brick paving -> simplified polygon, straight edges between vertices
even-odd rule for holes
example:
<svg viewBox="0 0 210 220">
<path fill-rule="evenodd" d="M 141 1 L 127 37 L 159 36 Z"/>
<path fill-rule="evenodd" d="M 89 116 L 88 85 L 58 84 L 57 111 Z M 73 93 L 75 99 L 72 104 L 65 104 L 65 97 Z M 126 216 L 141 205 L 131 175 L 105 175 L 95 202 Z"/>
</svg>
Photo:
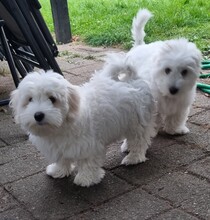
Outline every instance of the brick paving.
<svg viewBox="0 0 210 220">
<path fill-rule="evenodd" d="M 105 165 L 106 173 L 105 177 L 100 184 L 89 188 L 83 188 L 73 184 L 73 177 L 58 179 L 52 179 L 45 174 L 46 160 L 29 142 L 27 136 L 13 120 L 10 109 L 6 106 L 0 110 L 0 220 L 7 220 L 19 219 L 24 220 L 52 219 L 77 220 L 83 219 L 92 220 L 111 219 L 146 220 L 199 220 L 210 219 L 210 98 L 203 93 L 198 91 L 196 100 L 192 108 L 188 123 L 191 132 L 183 136 L 172 136 L 161 133 L 154 139 L 147 156 L 149 160 L 142 164 L 127 167 L 119 165 L 124 155 L 119 151 L 120 142 L 109 146 Z M 59 46 L 61 56 L 57 58 L 59 64 L 66 78 L 73 84 L 81 84 L 88 80 L 94 71 L 102 67 L 104 55 L 108 52 L 119 50 L 112 48 L 93 48 L 82 45 L 68 45 Z M 4 74 L 0 79 L 0 97 L 7 97 L 14 86 L 9 74 Z"/>
</svg>

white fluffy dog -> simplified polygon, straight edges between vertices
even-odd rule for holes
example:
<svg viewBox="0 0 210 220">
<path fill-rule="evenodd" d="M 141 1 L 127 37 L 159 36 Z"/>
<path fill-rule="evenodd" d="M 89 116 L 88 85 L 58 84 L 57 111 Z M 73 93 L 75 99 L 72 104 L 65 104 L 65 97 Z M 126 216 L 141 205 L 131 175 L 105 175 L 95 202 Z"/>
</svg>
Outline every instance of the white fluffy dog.
<svg viewBox="0 0 210 220">
<path fill-rule="evenodd" d="M 139 10 L 139 11 L 133 21 L 131 32 L 134 40 L 133 47 L 127 54 L 127 62 L 135 67 L 135 69 L 142 78 L 149 81 L 154 96 L 158 103 L 158 114 L 157 119 L 161 120 L 156 123 L 162 126 L 165 132 L 172 134 L 185 134 L 189 132 L 189 130 L 186 126 L 186 122 L 188 117 L 189 111 L 194 99 L 196 91 L 196 81 L 199 75 L 201 59 L 201 53 L 194 44 L 185 39 L 178 39 L 154 42 L 149 44 L 144 44 L 144 27 L 147 21 L 151 18 L 152 14 L 147 9 Z"/>
<path fill-rule="evenodd" d="M 13 110 L 16 122 L 20 124 L 23 129 L 29 133 L 29 137 L 31 141 L 52 163 L 46 168 L 46 173 L 55 178 L 61 178 L 70 175 L 75 166 L 77 172 L 74 181 L 75 185 L 88 186 L 99 183 L 104 176 L 105 172 L 102 168 L 105 157 L 106 146 L 117 140 L 127 138 L 127 147 L 129 151 L 128 155 L 123 159 L 122 164 L 128 165 L 143 162 L 146 160 L 145 154 L 154 132 L 154 122 L 153 118 L 154 102 L 150 89 L 147 83 L 140 79 L 131 79 L 129 83 L 117 81 L 113 79 L 116 71 L 121 71 L 117 68 L 110 68 L 111 73 L 107 73 L 105 70 L 98 73 L 87 83 L 81 86 L 76 86 L 71 84 L 59 74 L 49 71 L 40 73 L 36 72 L 28 74 L 21 82 L 16 90 L 12 91 L 10 105 Z M 124 69 L 123 65 L 119 64 L 118 67 Z"/>
</svg>

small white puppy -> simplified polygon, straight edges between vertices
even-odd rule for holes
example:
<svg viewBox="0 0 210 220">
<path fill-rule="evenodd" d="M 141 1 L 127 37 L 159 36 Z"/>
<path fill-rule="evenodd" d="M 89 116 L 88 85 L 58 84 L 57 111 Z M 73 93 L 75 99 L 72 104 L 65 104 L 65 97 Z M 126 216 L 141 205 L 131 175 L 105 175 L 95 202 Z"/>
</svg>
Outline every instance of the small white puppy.
<svg viewBox="0 0 210 220">
<path fill-rule="evenodd" d="M 186 126 L 186 122 L 188 117 L 190 108 L 194 100 L 196 91 L 196 81 L 200 73 L 201 53 L 193 42 L 192 43 L 185 39 L 178 39 L 154 42 L 149 44 L 144 44 L 144 27 L 147 21 L 151 18 L 152 14 L 147 9 L 139 10 L 139 11 L 133 21 L 131 32 L 134 40 L 133 47 L 127 54 L 127 63 L 133 65 L 135 69 L 141 77 L 149 82 L 154 96 L 158 103 L 158 107 L 157 124 L 162 127 L 168 134 L 185 134 L 189 132 L 189 130 Z"/>
<path fill-rule="evenodd" d="M 46 173 L 55 178 L 61 178 L 70 175 L 75 165 L 77 173 L 74 180 L 75 185 L 88 186 L 99 183 L 104 176 L 105 172 L 102 168 L 105 157 L 106 146 L 117 140 L 127 138 L 127 147 L 129 151 L 128 155 L 123 159 L 122 164 L 128 165 L 143 162 L 146 160 L 145 154 L 154 132 L 154 122 L 153 118 L 154 102 L 149 86 L 141 79 L 132 80 L 128 83 L 117 81 L 113 79 L 111 71 L 108 75 L 106 71 L 97 74 L 87 83 L 82 86 L 75 86 L 70 83 L 60 75 L 51 71 L 40 73 L 36 72 L 28 74 L 21 82 L 16 90 L 12 91 L 10 105 L 13 110 L 16 122 L 20 124 L 23 129 L 29 133 L 31 142 L 53 163 L 46 168 Z M 118 69 L 113 69 L 113 75 L 117 73 Z"/>
</svg>

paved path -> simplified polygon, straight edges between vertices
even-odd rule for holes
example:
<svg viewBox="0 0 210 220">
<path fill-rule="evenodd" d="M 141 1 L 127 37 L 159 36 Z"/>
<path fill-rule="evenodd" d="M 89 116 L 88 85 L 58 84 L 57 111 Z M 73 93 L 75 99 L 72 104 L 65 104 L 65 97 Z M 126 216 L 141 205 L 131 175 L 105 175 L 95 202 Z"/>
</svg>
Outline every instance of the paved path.
<svg viewBox="0 0 210 220">
<path fill-rule="evenodd" d="M 105 164 L 106 176 L 99 185 L 88 188 L 83 188 L 73 185 L 73 177 L 55 180 L 45 175 L 46 159 L 28 142 L 27 137 L 13 121 L 10 109 L 1 107 L 0 116 L 0 219 L 16 219 L 27 220 L 44 219 L 49 220 L 53 219 L 78 220 L 124 219 L 129 220 L 137 219 L 142 220 L 146 219 L 150 220 L 178 219 L 183 220 L 210 219 L 210 98 L 198 91 L 196 101 L 193 106 L 188 122 L 191 133 L 184 136 L 171 136 L 162 134 L 155 138 L 147 156 L 149 160 L 139 165 L 126 167 L 119 165 L 124 155 L 119 150 L 119 142 L 109 147 Z M 95 69 L 100 69 L 103 64 L 102 59 L 106 51 L 114 50 L 109 48 L 91 48 L 79 45 L 75 46 L 65 45 L 59 47 L 62 56 L 57 59 L 67 79 L 76 84 L 82 83 L 88 80 Z M 8 74 L 0 79 L 0 89 L 1 97 L 6 96 L 14 86 Z"/>
</svg>

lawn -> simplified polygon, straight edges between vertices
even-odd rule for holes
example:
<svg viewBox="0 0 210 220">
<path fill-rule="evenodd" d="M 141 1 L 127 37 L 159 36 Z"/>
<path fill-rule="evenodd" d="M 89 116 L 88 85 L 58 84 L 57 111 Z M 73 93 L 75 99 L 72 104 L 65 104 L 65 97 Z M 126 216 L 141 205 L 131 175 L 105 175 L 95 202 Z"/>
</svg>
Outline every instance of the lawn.
<svg viewBox="0 0 210 220">
<path fill-rule="evenodd" d="M 147 35 L 145 39 L 147 43 L 158 40 L 162 40 L 180 37 L 185 37 L 196 44 L 204 52 L 210 53 L 210 7 L 209 0 L 164 0 L 160 1 L 156 0 L 87 0 L 82 0 L 76 1 L 72 0 L 68 0 L 69 12 L 71 24 L 71 28 L 73 36 L 79 36 L 81 40 L 91 45 L 98 46 L 121 46 L 127 49 L 131 47 L 131 35 L 130 30 L 133 17 L 135 16 L 139 8 L 148 8 L 155 16 L 147 23 L 146 30 Z M 50 5 L 50 1 L 40 0 L 43 15 L 49 28 L 53 33 L 53 25 Z"/>
</svg>

